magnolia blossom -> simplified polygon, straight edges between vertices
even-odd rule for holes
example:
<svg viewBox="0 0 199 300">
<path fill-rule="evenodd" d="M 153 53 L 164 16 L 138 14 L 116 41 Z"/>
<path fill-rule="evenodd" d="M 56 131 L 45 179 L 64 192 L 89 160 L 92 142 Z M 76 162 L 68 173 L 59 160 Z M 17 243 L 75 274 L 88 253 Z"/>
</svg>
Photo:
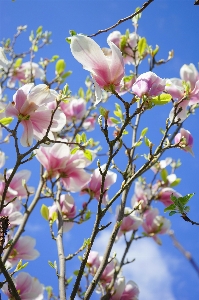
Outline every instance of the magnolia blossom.
<svg viewBox="0 0 199 300">
<path fill-rule="evenodd" d="M 60 204 L 62 215 L 63 221 L 65 221 L 63 225 L 63 232 L 67 232 L 68 231 L 73 227 L 74 223 L 66 220 L 71 219 L 75 217 L 76 213 L 76 208 L 73 197 L 67 194 L 62 194 L 60 197 Z M 58 211 L 56 203 L 55 203 L 50 207 L 49 208 L 49 220 L 51 220 L 53 213 Z"/>
<path fill-rule="evenodd" d="M 191 134 L 188 130 L 186 130 L 183 128 L 181 128 L 179 133 L 175 136 L 174 140 L 176 144 L 179 144 L 179 147 L 186 152 L 190 152 L 193 156 L 192 146 L 193 148 L 193 138 Z"/>
<path fill-rule="evenodd" d="M 71 192 L 78 192 L 88 183 L 90 179 L 90 175 L 83 169 L 87 164 L 87 160 L 82 158 L 82 152 L 77 151 L 74 155 L 71 154 L 69 146 L 62 144 L 55 144 L 51 147 L 41 147 L 35 151 L 36 157 L 45 168 L 46 168 L 47 172 L 46 177 L 51 178 L 55 177 L 58 175 L 61 179 L 61 181 L 67 190 Z"/>
<path fill-rule="evenodd" d="M 142 225 L 146 233 L 150 236 L 152 236 L 155 241 L 159 244 L 161 244 L 161 242 L 159 238 L 158 239 L 157 234 L 164 234 L 168 232 L 170 228 L 171 224 L 170 220 L 167 219 L 159 215 L 159 210 L 156 208 L 149 208 L 144 214 L 144 221 Z"/>
<path fill-rule="evenodd" d="M 44 288 L 42 284 L 38 281 L 38 279 L 31 277 L 28 273 L 22 272 L 20 272 L 13 280 L 13 281 L 18 292 L 21 300 L 43 300 L 44 298 L 43 294 L 44 292 Z M 8 299 L 12 299 L 12 296 L 9 291 L 8 284 L 6 284 L 8 283 L 4 284 L 2 289 L 4 293 L 5 294 L 10 298 Z"/>
<path fill-rule="evenodd" d="M 22 63 L 19 67 L 15 67 L 10 70 L 9 75 L 10 79 L 8 81 L 8 87 L 12 88 L 15 86 L 15 82 L 18 80 L 22 83 L 24 83 L 31 79 L 31 76 L 36 79 L 36 78 L 40 78 L 41 80 L 44 76 L 45 78 L 45 73 L 43 69 L 41 69 L 37 63 L 31 62 L 24 62 L 26 63 Z"/>
<path fill-rule="evenodd" d="M 139 76 L 133 85 L 132 89 L 133 93 L 137 95 L 138 97 L 142 97 L 143 95 L 150 96 L 157 96 L 163 92 L 164 91 L 166 82 L 165 79 L 163 79 L 157 76 L 155 73 L 151 72 L 146 72 Z"/>
<path fill-rule="evenodd" d="M 91 179 L 88 185 L 84 187 L 83 192 L 87 192 L 90 194 L 99 201 L 100 199 L 101 192 L 102 176 L 100 173 L 99 168 L 96 168 L 91 176 Z M 105 180 L 104 185 L 104 190 L 103 188 L 104 194 L 102 200 L 102 202 L 105 206 L 109 200 L 108 195 L 106 191 L 109 189 L 111 185 L 115 183 L 117 178 L 117 174 L 113 172 L 108 170 Z M 103 173 L 106 167 L 106 166 L 105 164 L 100 167 Z"/>
<path fill-rule="evenodd" d="M 151 192 L 148 188 L 144 189 L 141 183 L 137 181 L 135 184 L 135 188 L 133 198 L 132 196 L 131 204 L 133 208 L 137 207 L 140 204 L 142 208 L 145 208 L 148 204 L 148 199 L 150 199 L 151 193 Z"/>
<path fill-rule="evenodd" d="M 36 242 L 37 241 L 33 238 L 29 236 L 21 236 L 12 249 L 11 253 L 9 254 L 8 261 L 9 266 L 12 267 L 16 265 L 20 259 L 25 260 L 32 260 L 36 259 L 39 255 L 39 252 L 35 249 L 34 249 Z"/>
<path fill-rule="evenodd" d="M 121 51 L 123 55 L 124 61 L 124 63 L 129 64 L 137 64 L 136 61 L 138 57 L 138 53 L 136 50 L 136 48 L 139 36 L 134 32 L 129 34 L 128 38 L 120 33 L 119 31 L 114 31 L 108 36 L 107 40 L 108 44 L 109 42 L 113 42 Z M 121 44 L 121 42 L 122 40 L 124 44 L 125 39 L 126 41 L 126 45 Z"/>
<path fill-rule="evenodd" d="M 8 202 L 12 200 L 16 197 L 19 199 L 22 199 L 27 197 L 27 190 L 28 188 L 29 193 L 33 194 L 34 192 L 34 187 L 27 186 L 27 188 L 26 190 L 26 186 L 23 184 L 27 184 L 28 179 L 29 180 L 31 173 L 29 170 L 21 170 L 14 175 L 10 183 L 7 191 L 5 200 Z M 0 181 L 0 194 L 2 197 L 5 186 L 5 183 L 2 175 L 2 181 Z M 8 169 L 6 173 L 6 178 L 8 179 L 10 176 L 13 170 L 12 169 Z"/>
<path fill-rule="evenodd" d="M 125 286 L 125 279 L 124 277 L 120 277 L 115 281 L 114 288 L 114 292 L 110 299 L 113 300 L 138 300 L 139 294 L 139 289 L 136 283 L 131 280 L 130 282 L 129 280 Z"/>
<path fill-rule="evenodd" d="M 90 253 L 87 262 L 87 266 L 88 266 L 91 273 L 94 276 L 100 265 L 102 260 L 103 260 L 103 256 L 99 256 L 98 252 L 94 251 L 90 251 Z M 107 265 L 102 274 L 100 278 L 100 283 L 103 285 L 105 285 L 111 282 L 112 278 L 113 278 L 116 264 L 116 260 L 111 260 Z"/>
<path fill-rule="evenodd" d="M 19 205 L 16 206 L 13 202 L 8 204 L 2 209 L 1 213 L 0 211 L 0 216 L 9 216 L 9 228 L 14 228 L 12 227 L 17 226 L 21 224 L 23 217 L 22 213 L 19 212 Z"/>
<path fill-rule="evenodd" d="M 88 117 L 84 120 L 83 125 L 82 125 L 85 130 L 89 132 L 90 131 L 94 130 L 95 128 L 96 118 L 95 116 L 92 116 Z"/>
<path fill-rule="evenodd" d="M 187 82 L 189 82 L 191 89 L 193 90 L 197 81 L 199 80 L 199 74 L 194 64 L 192 63 L 188 65 L 186 64 L 183 65 L 180 70 L 180 75 L 182 79 L 183 80 Z"/>
<path fill-rule="evenodd" d="M 119 231 L 117 236 L 118 238 L 123 234 L 129 231 L 133 230 L 137 230 L 142 223 L 144 221 L 139 217 L 137 216 L 135 212 L 132 212 L 132 209 L 128 207 L 125 207 L 124 214 L 128 214 L 128 216 L 124 217 L 120 226 Z M 119 205 L 117 208 L 116 214 L 118 215 L 119 211 Z"/>
<path fill-rule="evenodd" d="M 174 78 L 167 80 L 167 83 L 165 89 L 168 93 L 172 95 L 173 99 L 177 99 L 177 104 L 176 102 L 177 108 L 177 116 L 175 119 L 175 121 L 179 120 L 179 122 L 182 122 L 186 119 L 187 115 L 187 106 L 199 103 L 199 74 L 194 65 L 190 64 L 191 65 L 183 65 L 181 69 L 180 70 L 180 75 L 182 79 Z M 171 121 L 173 120 L 174 116 L 175 108 L 173 108 L 170 113 L 169 117 Z M 186 88 L 186 92 L 185 90 L 185 86 L 183 82 L 183 81 L 187 82 L 190 85 Z M 186 98 L 182 100 L 183 96 L 184 97 Z"/>
<path fill-rule="evenodd" d="M 6 109 L 6 116 L 16 116 L 24 128 L 24 130 L 20 141 L 23 147 L 31 146 L 33 142 L 33 137 L 37 140 L 42 139 L 45 135 L 48 128 L 50 124 L 52 114 L 52 110 L 45 105 L 49 102 L 55 101 L 58 94 L 54 91 L 49 89 L 47 85 L 43 84 L 38 85 L 33 88 L 34 84 L 30 83 L 32 84 L 27 84 L 21 87 L 14 95 L 12 104 L 11 102 Z M 64 114 L 57 110 L 54 115 L 53 121 L 48 135 L 50 139 L 55 139 L 51 131 L 57 132 L 61 130 L 66 123 L 66 119 Z"/>
<path fill-rule="evenodd" d="M 182 195 L 176 192 L 173 188 L 168 187 L 161 189 L 161 190 L 159 194 L 157 199 L 161 202 L 166 206 L 168 206 L 174 203 L 173 202 L 171 199 L 171 195 L 173 195 L 177 197 L 182 197 Z"/>
<path fill-rule="evenodd" d="M 168 166 L 172 163 L 172 158 L 169 157 L 163 160 L 161 160 L 155 164 L 155 165 L 151 167 L 151 169 L 154 173 L 158 173 L 158 171 L 159 171 L 166 168 Z"/>
<path fill-rule="evenodd" d="M 85 115 L 86 111 L 86 101 L 82 98 L 77 99 L 75 98 L 71 98 L 68 103 L 62 102 L 61 102 L 60 106 L 62 110 L 66 117 L 68 123 L 69 122 L 79 120 L 81 120 L 84 115 Z"/>
<path fill-rule="evenodd" d="M 71 41 L 70 48 L 71 46 L 71 51 L 76 60 L 82 64 L 84 69 L 88 70 L 92 75 L 94 82 L 95 86 L 96 98 L 96 104 L 100 102 L 102 97 L 101 88 L 112 91 L 114 89 L 120 86 L 120 83 L 124 75 L 124 64 L 122 54 L 118 47 L 113 43 L 109 41 L 109 45 L 112 51 L 111 57 L 106 57 L 103 52 L 99 46 L 95 41 L 88 37 L 81 35 L 71 36 Z"/>
</svg>

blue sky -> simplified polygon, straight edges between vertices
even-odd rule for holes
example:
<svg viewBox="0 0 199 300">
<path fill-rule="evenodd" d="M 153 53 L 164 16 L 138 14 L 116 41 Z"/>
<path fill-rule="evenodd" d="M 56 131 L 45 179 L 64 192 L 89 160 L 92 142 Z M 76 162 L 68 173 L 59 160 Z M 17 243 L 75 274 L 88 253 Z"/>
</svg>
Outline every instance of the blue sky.
<svg viewBox="0 0 199 300">
<path fill-rule="evenodd" d="M 19 40 L 16 46 L 17 52 L 26 50 L 29 46 L 28 36 L 31 30 L 36 30 L 41 24 L 44 30 L 52 31 L 52 44 L 41 51 L 39 55 L 45 58 L 56 54 L 65 59 L 67 66 L 67 70 L 73 70 L 73 74 L 68 80 L 72 92 L 76 93 L 80 86 L 84 87 L 84 80 L 88 74 L 71 54 L 69 46 L 65 41 L 70 29 L 74 29 L 77 33 L 91 34 L 101 29 L 107 28 L 119 20 L 133 13 L 136 7 L 142 5 L 143 1 L 117 0 L 69 0 L 65 1 L 39 0 L 17 0 L 13 2 L 9 0 L 0 0 L 0 39 L 12 37 L 18 25 L 28 25 L 28 29 Z M 167 58 L 168 51 L 174 49 L 174 58 L 169 63 L 153 70 L 161 77 L 166 78 L 179 77 L 180 67 L 184 64 L 194 63 L 197 68 L 199 60 L 198 51 L 198 29 L 199 7 L 193 5 L 194 1 L 186 0 L 161 1 L 156 0 L 145 10 L 139 24 L 139 34 L 147 39 L 148 43 L 154 47 L 157 43 L 160 47 L 158 58 Z M 134 246 L 131 254 L 138 258 L 133 268 L 125 271 L 128 278 L 136 281 L 141 289 L 140 300 L 184 300 L 197 299 L 199 293 L 198 276 L 181 254 L 173 246 L 169 237 L 164 237 L 162 247 L 157 246 L 153 241 L 136 242 L 139 244 Z M 34 276 L 39 278 L 42 283 L 55 286 L 57 292 L 56 277 L 53 271 L 47 264 L 47 260 L 55 261 L 56 257 L 56 251 L 54 243 L 50 238 L 48 226 L 38 213 L 43 202 L 38 204 L 27 228 L 27 234 L 39 239 L 36 247 L 40 252 L 40 257 L 34 262 L 30 262 L 27 270 Z M 182 183 L 177 187 L 177 191 L 184 195 L 195 191 L 196 195 L 191 202 L 192 206 L 190 217 L 199 222 L 199 203 L 198 199 L 199 191 L 198 179 L 199 167 L 198 119 L 197 114 L 186 121 L 185 128 L 189 130 L 195 138 L 194 150 L 195 158 L 190 155 L 179 150 L 171 151 L 165 156 L 180 157 L 182 161 L 182 165 L 177 174 L 182 179 Z M 197 227 L 184 222 L 179 216 L 172 216 L 172 226 L 178 239 L 187 250 L 191 252 L 199 265 L 199 235 Z M 141 128 L 150 127 L 148 137 L 153 141 L 157 141 L 160 136 L 159 128 L 164 126 L 165 119 L 172 107 L 160 107 L 146 113 L 141 124 Z M 89 237 L 90 232 L 87 223 L 80 228 L 76 228 L 64 236 L 64 241 L 67 254 L 75 251 L 82 242 L 82 235 L 78 236 L 80 229 L 85 233 L 85 237 Z M 109 33 L 103 33 L 95 38 L 102 48 L 107 46 L 106 39 Z M 103 255 L 103 241 L 107 240 L 108 232 L 96 241 L 95 249 L 99 249 Z M 35 162 L 26 166 L 32 168 L 33 174 L 30 181 L 30 185 L 35 185 L 37 176 Z M 130 20 L 115 28 L 123 33 L 128 28 L 133 31 Z M 12 150 L 10 146 L 10 150 L 4 150 L 9 158 L 6 167 L 12 167 Z M 113 109 L 115 101 L 112 96 L 107 105 L 108 109 Z M 147 63 L 143 63 L 140 68 L 139 73 L 148 71 Z M 79 266 L 71 264 L 68 269 L 68 276 L 70 276 L 73 270 Z M 111 196 L 116 191 L 116 187 L 110 191 Z M 117 251 L 122 248 L 120 244 L 116 244 Z M 109 219 L 114 219 L 114 215 L 110 215 Z M 45 205 L 51 205 L 47 200 Z M 92 299 L 98 299 L 95 294 Z"/>
</svg>

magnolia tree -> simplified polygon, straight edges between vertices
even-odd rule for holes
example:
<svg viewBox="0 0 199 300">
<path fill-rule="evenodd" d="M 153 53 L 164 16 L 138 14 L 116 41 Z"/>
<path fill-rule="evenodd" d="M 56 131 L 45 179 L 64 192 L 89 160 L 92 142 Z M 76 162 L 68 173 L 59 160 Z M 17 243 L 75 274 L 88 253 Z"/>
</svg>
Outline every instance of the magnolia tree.
<svg viewBox="0 0 199 300">
<path fill-rule="evenodd" d="M 4 40 L 0 49 L 1 114 L 0 119 L 1 141 L 0 164 L 2 171 L 0 182 L 0 218 L 1 234 L 0 247 L 1 253 L 0 268 L 4 278 L 1 283 L 2 292 L 10 299 L 44 299 L 45 289 L 49 299 L 66 299 L 66 289 L 68 299 L 91 299 L 94 292 L 99 299 L 125 300 L 137 300 L 141 291 L 133 278 L 129 281 L 125 280 L 122 270 L 125 265 L 134 262 L 127 259 L 131 247 L 137 239 L 152 238 L 155 243 L 161 244 L 161 235 L 170 233 L 171 221 L 169 217 L 177 213 L 186 221 L 199 225 L 188 217 L 189 208 L 187 203 L 193 194 L 182 196 L 174 188 L 180 182 L 175 173 L 181 162 L 171 158 L 161 159 L 162 155 L 172 148 L 181 150 L 193 155 L 193 138 L 186 125 L 186 119 L 194 113 L 199 104 L 199 73 L 193 64 L 181 66 L 179 78 L 160 78 L 153 71 L 154 67 L 168 62 L 173 56 L 173 51 L 169 52 L 168 60 L 157 60 L 158 46 L 154 49 L 147 43 L 146 39 L 138 34 L 138 21 L 144 8 L 153 1 L 150 1 L 126 19 L 132 19 L 134 28 L 123 33 L 113 30 L 114 26 L 103 31 L 112 30 L 107 38 L 108 48 L 102 48 L 90 37 L 71 31 L 71 36 L 67 39 L 71 52 L 71 59 L 75 59 L 85 68 L 86 83 L 86 89 L 79 88 L 78 94 L 73 94 L 67 83 L 67 77 L 72 73 L 65 70 L 65 61 L 57 56 L 35 62 L 35 52 L 50 42 L 50 32 L 44 32 L 40 26 L 29 38 L 31 45 L 29 50 L 20 54 L 14 52 L 17 39 L 26 28 L 21 26 L 12 40 Z M 43 287 L 42 278 L 36 279 L 26 272 L 24 260 L 35 260 L 39 254 L 36 248 L 36 240 L 26 234 L 26 227 L 30 217 L 39 200 L 42 214 L 37 218 L 44 218 L 49 225 L 49 238 L 53 238 L 59 260 L 48 263 L 56 271 L 59 294 L 53 293 L 53 287 Z M 156 105 L 164 109 L 169 102 L 172 108 L 166 120 L 162 122 L 161 139 L 156 146 L 147 136 L 148 128 L 140 128 L 140 120 L 146 112 L 150 113 Z M 70 250 L 70 244 L 66 246 L 63 241 L 65 232 L 72 230 L 74 225 L 79 227 L 81 246 L 73 254 Z M 92 249 L 97 236 L 108 229 L 112 229 L 103 256 Z M 12 169 L 6 169 L 6 148 L 12 145 L 15 156 L 15 162 Z M 121 259 L 111 251 L 118 239 L 123 239 L 125 245 Z M 73 278 L 66 271 L 68 262 L 79 257 L 79 269 L 75 267 Z M 27 169 L 29 160 L 40 163 L 40 172 L 36 175 Z M 148 58 L 149 66 L 145 73 L 140 74 L 140 63 Z M 48 80 L 48 67 L 55 64 L 55 74 L 54 79 Z M 83 224 L 87 222 L 92 229 L 89 239 L 85 234 Z M 114 98 L 115 105 L 111 111 L 105 108 L 110 97 Z M 28 183 L 30 176 L 39 179 L 39 183 L 32 188 Z M 167 214 L 161 216 L 156 203 L 162 203 Z M 150 168 L 153 175 L 151 181 L 147 182 L 145 174 Z M 115 213 L 115 221 L 109 222 L 107 216 Z M 115 186 L 116 192 L 110 197 L 111 185 Z M 96 137 L 94 130 L 98 127 L 102 133 Z M 130 74 L 125 73 L 126 64 L 131 68 Z M 131 196 L 131 205 L 127 205 L 127 200 Z M 41 204 L 47 198 L 49 205 Z M 106 143 L 104 151 L 100 145 Z M 103 30 L 93 35 L 101 34 Z"/>
</svg>

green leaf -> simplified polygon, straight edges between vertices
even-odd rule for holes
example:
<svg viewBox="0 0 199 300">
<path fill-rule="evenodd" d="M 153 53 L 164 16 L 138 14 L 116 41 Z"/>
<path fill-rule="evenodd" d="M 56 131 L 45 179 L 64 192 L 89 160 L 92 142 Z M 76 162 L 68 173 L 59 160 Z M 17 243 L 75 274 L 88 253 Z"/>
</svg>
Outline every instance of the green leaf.
<svg viewBox="0 0 199 300">
<path fill-rule="evenodd" d="M 82 142 L 85 143 L 87 142 L 87 137 L 84 131 L 81 136 Z"/>
<path fill-rule="evenodd" d="M 73 36 L 77 35 L 76 31 L 72 30 L 69 30 L 70 35 Z"/>
<path fill-rule="evenodd" d="M 149 147 L 151 143 L 149 139 L 145 136 L 144 139 L 144 141 L 147 147 L 148 146 Z"/>
<path fill-rule="evenodd" d="M 38 46 L 36 45 L 33 46 L 33 51 L 36 52 L 38 51 Z"/>
<path fill-rule="evenodd" d="M 128 133 L 127 129 L 126 131 L 125 129 L 122 133 L 123 135 L 127 135 Z"/>
<path fill-rule="evenodd" d="M 72 282 L 73 276 L 72 276 L 68 278 L 66 282 L 67 285 L 70 284 L 71 280 Z"/>
<path fill-rule="evenodd" d="M 68 71 L 63 74 L 61 76 L 62 79 L 66 79 L 68 77 L 72 74 L 72 71 Z"/>
<path fill-rule="evenodd" d="M 142 141 L 140 141 L 136 142 L 133 146 L 133 147 L 137 147 L 141 145 L 142 143 Z"/>
<path fill-rule="evenodd" d="M 80 134 L 76 134 L 75 139 L 76 139 L 76 143 L 81 143 L 81 135 Z"/>
<path fill-rule="evenodd" d="M 141 133 L 140 137 L 144 137 L 148 131 L 148 127 L 147 127 L 143 129 Z"/>
<path fill-rule="evenodd" d="M 65 59 L 59 59 L 57 62 L 55 67 L 56 71 L 57 74 L 60 75 L 63 73 L 66 66 L 66 64 L 64 60 Z"/>
<path fill-rule="evenodd" d="M 118 120 L 112 117 L 110 117 L 110 120 L 115 124 L 119 124 L 122 123 Z"/>
<path fill-rule="evenodd" d="M 162 94 L 160 95 L 159 95 L 155 97 L 154 97 L 150 100 L 156 105 L 164 105 L 170 102 L 172 98 L 173 97 L 169 94 Z"/>
<path fill-rule="evenodd" d="M 183 197 L 179 197 L 178 199 L 179 201 L 182 205 L 186 205 L 191 198 L 196 194 L 194 193 L 190 194 L 187 194 L 187 195 Z"/>
<path fill-rule="evenodd" d="M 91 99 L 92 95 L 92 92 L 89 88 L 86 92 L 86 99 L 87 101 Z"/>
<path fill-rule="evenodd" d="M 42 33 L 43 27 L 41 26 L 39 26 L 36 31 L 37 35 L 38 34 Z"/>
<path fill-rule="evenodd" d="M 51 222 L 54 223 L 57 219 L 58 218 L 57 213 L 55 210 L 52 214 L 51 218 Z"/>
<path fill-rule="evenodd" d="M 40 212 L 43 218 L 48 221 L 49 219 L 49 210 L 47 206 L 43 204 L 40 210 Z"/>
<path fill-rule="evenodd" d="M 159 50 L 159 46 L 157 44 L 156 47 L 152 52 L 152 57 L 153 57 L 157 54 Z"/>
<path fill-rule="evenodd" d="M 10 117 L 5 117 L 1 119 L 0 118 L 0 123 L 4 125 L 4 126 L 8 125 L 12 122 L 14 118 Z"/>
<path fill-rule="evenodd" d="M 171 211 L 169 214 L 169 216 L 171 216 L 177 213 L 176 211 Z"/>
<path fill-rule="evenodd" d="M 189 206 L 185 206 L 184 209 L 184 210 L 186 213 L 190 211 L 190 207 Z"/>
<path fill-rule="evenodd" d="M 78 94 L 80 98 L 84 98 L 84 92 L 83 88 L 80 88 L 78 92 Z"/>
<path fill-rule="evenodd" d="M 127 38 L 124 34 L 122 37 L 121 35 L 119 47 L 121 50 L 122 52 L 126 46 L 127 40 Z"/>
<path fill-rule="evenodd" d="M 50 261 L 48 261 L 49 266 L 55 269 L 55 268 L 54 264 Z"/>
<path fill-rule="evenodd" d="M 121 111 L 121 106 L 117 103 L 115 103 L 115 106 L 116 110 L 117 110 Z"/>
<path fill-rule="evenodd" d="M 76 270 L 72 273 L 76 276 L 78 276 L 79 272 L 79 270 Z"/>
<path fill-rule="evenodd" d="M 71 152 L 72 155 L 76 153 L 79 149 L 79 147 L 76 147 L 72 149 Z"/>
<path fill-rule="evenodd" d="M 88 160 L 92 161 L 92 152 L 91 154 L 90 150 L 86 149 L 88 150 L 84 150 L 84 155 Z"/>
<path fill-rule="evenodd" d="M 101 115 L 105 118 L 106 118 L 108 111 L 104 108 L 100 106 L 99 108 L 100 114 Z"/>
<path fill-rule="evenodd" d="M 172 204 L 170 205 L 164 209 L 164 212 L 170 211 L 176 209 L 176 205 L 174 204 Z"/>
<path fill-rule="evenodd" d="M 17 68 L 21 66 L 23 58 L 22 60 L 22 58 L 18 58 L 15 62 L 14 64 L 14 68 Z"/>
<path fill-rule="evenodd" d="M 170 184 L 170 187 L 174 187 L 178 185 L 181 181 L 181 178 L 177 178 L 174 182 Z"/>
<path fill-rule="evenodd" d="M 168 173 L 166 169 L 162 169 L 160 173 L 160 175 L 163 181 L 166 182 L 167 182 L 167 179 Z"/>
<path fill-rule="evenodd" d="M 22 265 L 22 260 L 21 258 L 17 265 L 14 271 L 16 272 L 21 270 L 25 268 L 28 264 L 28 262 L 26 262 L 26 263 Z"/>
<path fill-rule="evenodd" d="M 118 110 L 116 111 L 114 111 L 114 115 L 121 119 L 123 119 L 123 116 L 122 111 Z"/>
<path fill-rule="evenodd" d="M 59 58 L 59 55 L 54 55 L 53 57 L 52 55 L 51 62 L 53 62 Z"/>
<path fill-rule="evenodd" d="M 141 57 L 143 55 L 145 51 L 147 46 L 147 42 L 145 38 L 144 37 L 142 38 L 138 41 L 138 51 Z"/>
<path fill-rule="evenodd" d="M 89 220 L 91 216 L 91 211 L 90 210 L 86 212 L 85 216 L 85 220 Z"/>
</svg>

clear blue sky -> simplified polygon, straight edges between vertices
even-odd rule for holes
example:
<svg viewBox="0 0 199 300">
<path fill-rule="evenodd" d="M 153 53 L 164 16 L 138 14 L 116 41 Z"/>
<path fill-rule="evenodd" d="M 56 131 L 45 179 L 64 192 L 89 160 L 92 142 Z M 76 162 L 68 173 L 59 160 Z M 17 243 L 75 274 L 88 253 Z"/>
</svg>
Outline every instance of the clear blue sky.
<svg viewBox="0 0 199 300">
<path fill-rule="evenodd" d="M 17 0 L 13 2 L 9 0 L 0 0 L 0 39 L 12 37 L 18 25 L 28 25 L 27 31 L 19 40 L 16 47 L 18 52 L 26 50 L 29 46 L 28 37 L 30 30 L 36 30 L 41 24 L 45 30 L 52 31 L 52 45 L 46 47 L 40 52 L 40 56 L 50 58 L 56 54 L 65 59 L 68 70 L 73 70 L 73 75 L 69 78 L 68 82 L 73 93 L 77 92 L 78 88 L 84 85 L 85 78 L 88 74 L 79 63 L 75 61 L 65 40 L 69 34 L 69 30 L 74 29 L 77 33 L 91 34 L 108 27 L 119 20 L 133 13 L 136 7 L 142 5 L 143 1 L 123 0 L 57 0 Z M 199 57 L 198 53 L 199 41 L 198 31 L 199 7 L 193 5 L 195 0 L 155 0 L 143 13 L 139 28 L 139 34 L 147 38 L 148 43 L 154 47 L 157 43 L 160 47 L 158 58 L 166 58 L 169 50 L 174 49 L 174 59 L 169 63 L 153 70 L 162 78 L 179 77 L 180 67 L 184 64 L 194 63 L 198 67 Z M 137 246 L 142 253 L 143 264 L 141 266 L 143 274 L 148 274 L 148 283 L 146 280 L 146 286 L 149 290 L 148 294 L 141 291 L 140 300 L 187 300 L 198 299 L 199 287 L 197 275 L 184 258 L 173 246 L 169 238 L 165 236 L 162 247 L 158 247 L 153 243 L 135 245 L 135 254 Z M 177 191 L 184 195 L 195 191 L 196 195 L 191 202 L 192 206 L 190 217 L 199 222 L 199 189 L 198 178 L 199 168 L 198 117 L 195 115 L 187 121 L 184 127 L 190 131 L 195 138 L 194 150 L 195 158 L 190 155 L 179 150 L 172 151 L 166 155 L 176 158 L 180 157 L 183 163 L 177 175 L 182 178 L 182 183 L 177 187 Z M 47 260 L 55 261 L 56 257 L 55 243 L 50 240 L 50 236 L 46 222 L 42 220 L 38 212 L 43 202 L 38 205 L 27 229 L 27 234 L 40 239 L 36 247 L 40 252 L 40 258 L 34 262 L 30 262 L 27 269 L 33 276 L 37 277 L 46 285 L 54 285 L 56 277 L 52 269 L 47 265 Z M 186 223 L 178 216 L 172 216 L 172 227 L 175 231 L 178 239 L 187 250 L 191 252 L 199 265 L 199 228 Z M 149 138 L 155 142 L 160 136 L 159 128 L 164 126 L 164 122 L 169 112 L 171 107 L 160 107 L 152 112 L 146 114 L 142 122 L 142 128 L 150 127 Z M 65 247 L 67 253 L 73 253 L 82 242 L 82 235 L 78 235 L 81 228 L 77 227 L 65 236 Z M 136 281 L 139 286 L 139 280 L 143 284 L 141 277 L 143 276 L 138 266 L 135 273 L 132 266 L 132 275 L 128 272 L 128 278 Z M 104 33 L 95 38 L 101 47 L 107 47 L 106 40 L 108 33 Z M 133 30 L 130 20 L 115 28 L 123 33 L 127 28 Z M 37 177 L 35 168 L 30 183 L 34 185 Z M 147 63 L 140 67 L 140 72 L 148 72 Z M 68 277 L 77 266 L 69 265 Z M 90 233 L 85 225 L 82 229 L 88 238 Z M 108 106 L 111 110 L 115 102 L 112 98 L 112 103 L 108 102 Z M 161 257 L 165 258 L 165 264 L 158 267 L 161 261 Z M 12 156 L 11 150 L 6 150 L 8 157 Z M 8 159 L 7 168 L 11 167 L 12 163 Z M 156 276 L 148 271 L 154 268 Z M 143 260 L 148 254 L 149 260 Z M 92 299 L 98 299 L 94 294 Z M 50 206 L 50 201 L 45 203 Z"/>
</svg>

